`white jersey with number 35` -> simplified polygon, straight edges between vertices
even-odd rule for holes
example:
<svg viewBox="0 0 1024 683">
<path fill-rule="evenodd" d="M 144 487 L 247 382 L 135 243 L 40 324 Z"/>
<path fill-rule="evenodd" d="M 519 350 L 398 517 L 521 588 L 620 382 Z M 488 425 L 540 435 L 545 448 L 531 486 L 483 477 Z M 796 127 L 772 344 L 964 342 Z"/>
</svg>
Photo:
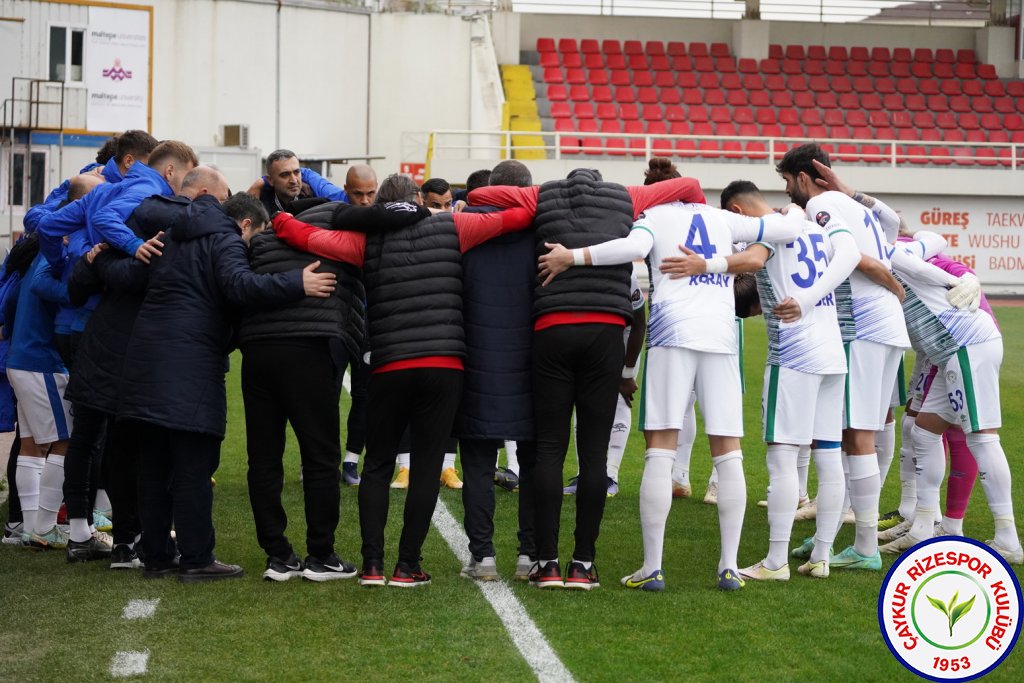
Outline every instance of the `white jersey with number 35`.
<svg viewBox="0 0 1024 683">
<path fill-rule="evenodd" d="M 909 348 L 910 344 L 900 302 L 892 292 L 871 280 L 861 272 L 855 270 L 850 276 L 853 316 L 856 329 L 856 338 L 892 346 Z M 830 234 L 835 230 L 844 228 L 852 234 L 862 254 L 877 259 L 890 269 L 893 248 L 885 242 L 885 238 L 877 219 L 872 212 L 843 193 L 828 191 L 810 199 L 806 206 L 807 216 Z"/>
</svg>

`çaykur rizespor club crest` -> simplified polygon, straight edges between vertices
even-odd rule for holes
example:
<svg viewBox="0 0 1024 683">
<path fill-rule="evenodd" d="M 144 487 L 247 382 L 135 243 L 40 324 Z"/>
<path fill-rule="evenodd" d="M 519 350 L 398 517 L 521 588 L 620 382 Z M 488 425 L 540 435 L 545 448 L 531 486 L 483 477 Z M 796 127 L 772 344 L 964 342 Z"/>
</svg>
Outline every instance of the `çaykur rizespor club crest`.
<svg viewBox="0 0 1024 683">
<path fill-rule="evenodd" d="M 881 587 L 878 605 L 878 620 L 885 642 L 898 661 L 917 675 L 933 681 L 965 681 L 984 675 L 999 665 L 1012 649 L 1020 633 L 1021 587 L 1006 561 L 989 547 L 972 539 L 942 537 L 926 541 L 910 549 L 894 563 Z"/>
<path fill-rule="evenodd" d="M 120 58 L 115 58 L 112 68 L 107 69 L 103 69 L 102 74 L 104 78 L 109 78 L 115 81 L 120 81 L 132 78 L 132 71 L 123 68 Z"/>
</svg>

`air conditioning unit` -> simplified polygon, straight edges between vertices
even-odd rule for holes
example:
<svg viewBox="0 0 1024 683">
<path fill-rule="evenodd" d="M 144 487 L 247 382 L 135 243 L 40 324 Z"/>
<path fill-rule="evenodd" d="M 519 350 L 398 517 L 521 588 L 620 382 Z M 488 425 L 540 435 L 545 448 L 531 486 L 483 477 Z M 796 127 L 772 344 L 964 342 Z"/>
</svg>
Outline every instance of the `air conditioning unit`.
<svg viewBox="0 0 1024 683">
<path fill-rule="evenodd" d="M 239 147 L 244 149 L 249 147 L 249 125 L 245 124 L 229 124 L 220 126 L 220 135 L 221 145 L 227 147 Z"/>
</svg>

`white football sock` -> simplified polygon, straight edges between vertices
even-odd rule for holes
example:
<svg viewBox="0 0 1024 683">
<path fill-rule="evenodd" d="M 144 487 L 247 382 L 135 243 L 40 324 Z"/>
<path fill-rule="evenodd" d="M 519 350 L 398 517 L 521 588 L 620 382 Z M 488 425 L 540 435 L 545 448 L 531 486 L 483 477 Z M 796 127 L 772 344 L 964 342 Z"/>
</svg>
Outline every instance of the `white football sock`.
<svg viewBox="0 0 1024 683">
<path fill-rule="evenodd" d="M 878 506 L 880 494 L 880 481 L 877 457 L 873 452 L 868 454 L 852 454 L 848 456 L 850 495 L 851 504 L 855 515 L 856 529 L 854 548 L 861 555 L 871 557 L 877 552 L 877 534 Z"/>
<path fill-rule="evenodd" d="M 708 481 L 708 485 L 715 484 L 719 483 L 719 475 L 717 470 L 713 467 L 710 475 Z"/>
<path fill-rule="evenodd" d="M 88 541 L 91 536 L 89 521 L 83 518 L 69 518 L 70 530 L 70 540 L 79 543 Z"/>
<path fill-rule="evenodd" d="M 979 477 L 995 522 L 995 541 L 1004 548 L 1014 550 L 1021 545 L 1015 528 L 1011 495 L 1011 476 L 1005 454 L 1002 449 L 999 434 L 980 434 L 970 433 L 966 438 L 968 447 L 976 459 L 979 469 Z"/>
<path fill-rule="evenodd" d="M 400 468 L 402 467 L 409 468 L 410 462 L 410 453 L 406 452 L 407 453 L 399 453 L 397 456 L 397 463 Z"/>
<path fill-rule="evenodd" d="M 810 559 L 813 563 L 829 559 L 831 549 L 840 526 L 844 493 L 846 482 L 843 471 L 841 451 L 837 448 L 815 449 L 813 452 L 818 479 L 815 543 Z"/>
<path fill-rule="evenodd" d="M 914 514 L 914 520 L 910 533 L 919 542 L 932 537 L 935 514 L 939 507 L 940 489 L 945 472 L 946 461 L 941 436 L 915 425 L 912 430 L 912 435 L 917 474 L 917 502 Z"/>
<path fill-rule="evenodd" d="M 797 460 L 799 456 L 800 447 L 793 445 L 774 444 L 767 447 L 767 465 L 769 477 L 767 517 L 769 525 L 769 552 L 764 564 L 767 569 L 776 570 L 787 564 L 788 548 L 799 497 L 798 488 Z"/>
<path fill-rule="evenodd" d="M 457 455 L 456 453 L 445 453 L 443 463 L 442 470 L 450 468 L 454 468 Z"/>
<path fill-rule="evenodd" d="M 505 441 L 504 444 L 505 445 L 507 468 L 509 470 L 518 476 L 519 472 L 519 465 L 517 455 L 517 442 L 513 441 Z"/>
<path fill-rule="evenodd" d="M 808 445 L 799 446 L 799 453 L 797 459 L 798 491 L 798 497 L 800 501 L 809 498 L 808 489 L 809 466 L 811 457 L 811 447 Z"/>
<path fill-rule="evenodd" d="M 351 451 L 346 451 L 344 458 L 344 463 L 358 463 L 360 455 L 359 453 L 354 453 Z"/>
<path fill-rule="evenodd" d="M 900 515 L 905 519 L 912 519 L 917 500 L 916 493 L 916 468 L 913 449 L 913 429 L 915 422 L 915 417 L 904 415 L 901 422 L 902 439 L 900 453 L 901 498 L 898 510 Z"/>
<path fill-rule="evenodd" d="M 639 491 L 640 505 L 640 516 L 643 539 L 644 555 L 644 564 L 640 572 L 642 577 L 662 568 L 664 536 L 666 523 L 672 502 L 671 477 L 672 466 L 676 453 L 667 449 L 647 449 L 645 455 L 645 464 Z"/>
<path fill-rule="evenodd" d="M 19 499 L 23 515 L 23 529 L 25 533 L 36 533 L 36 523 L 40 492 L 40 481 L 45 462 L 44 458 L 25 455 L 18 455 L 16 463 L 16 481 Z"/>
<path fill-rule="evenodd" d="M 963 536 L 963 519 L 960 519 L 943 516 L 941 522 L 943 528 L 951 535 Z"/>
<path fill-rule="evenodd" d="M 691 393 L 691 398 L 684 416 L 683 424 L 678 436 L 676 454 L 672 477 L 674 482 L 683 485 L 690 485 L 689 473 L 692 450 L 696 437 L 696 418 L 693 406 L 695 398 Z"/>
<path fill-rule="evenodd" d="M 746 504 L 746 487 L 742 461 L 742 451 L 736 450 L 718 457 L 713 458 L 714 470 L 718 478 L 718 509 L 721 540 L 721 551 L 718 569 L 719 573 L 727 569 L 737 569 L 737 556 Z"/>
<path fill-rule="evenodd" d="M 875 446 L 880 476 L 880 483 L 883 488 L 894 456 L 895 442 L 895 421 L 885 423 L 882 430 L 875 432 Z"/>
<path fill-rule="evenodd" d="M 840 518 L 837 524 L 836 536 L 838 536 L 842 526 L 842 518 L 847 512 L 851 510 L 850 489 L 850 481 L 848 455 L 845 451 L 841 451 L 841 461 L 844 477 L 843 497 Z"/>
<path fill-rule="evenodd" d="M 109 517 L 112 510 L 111 502 L 105 489 L 98 489 L 96 496 L 94 509 L 103 513 Z"/>
<path fill-rule="evenodd" d="M 51 454 L 46 459 L 40 481 L 39 506 L 36 519 L 37 533 L 45 532 L 56 525 L 57 517 L 63 498 L 64 464 L 64 456 Z"/>
<path fill-rule="evenodd" d="M 620 395 L 617 403 L 615 415 L 608 446 L 606 471 L 608 477 L 617 482 L 619 469 L 630 432 L 632 418 L 630 408 Z"/>
</svg>

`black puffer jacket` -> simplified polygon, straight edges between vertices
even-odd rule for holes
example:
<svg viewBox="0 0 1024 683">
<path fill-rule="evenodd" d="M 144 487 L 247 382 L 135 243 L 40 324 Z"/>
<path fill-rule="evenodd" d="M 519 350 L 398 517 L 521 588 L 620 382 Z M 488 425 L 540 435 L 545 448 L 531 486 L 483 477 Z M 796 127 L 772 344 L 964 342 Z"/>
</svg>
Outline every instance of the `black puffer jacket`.
<svg viewBox="0 0 1024 683">
<path fill-rule="evenodd" d="M 140 307 L 144 298 L 149 276 L 149 266 L 112 248 L 99 253 L 91 265 L 83 258 L 78 261 L 68 283 L 69 295 L 74 305 L 79 305 L 94 293 L 102 293 L 102 298 L 89 320 L 82 336 L 76 357 L 75 372 L 70 378 L 65 396 L 68 401 L 111 414 L 116 413 L 118 386 L 129 339 Z M 186 213 L 190 200 L 184 197 L 167 197 L 156 195 L 141 202 L 125 223 L 139 238 L 148 239 L 167 229 Z"/>
<path fill-rule="evenodd" d="M 633 207 L 631 197 L 625 187 L 617 184 L 599 181 L 585 172 L 577 171 L 571 178 L 544 183 L 539 190 L 536 220 L 536 253 L 538 257 L 549 252 L 544 243 L 559 243 L 570 249 L 581 248 L 628 236 L 633 220 Z M 535 288 L 534 316 L 560 312 L 601 312 L 621 315 L 627 322 L 631 320 L 630 287 L 631 264 L 573 268 L 561 274 L 546 286 Z"/>
<path fill-rule="evenodd" d="M 253 237 L 250 246 L 250 260 L 255 273 L 278 273 L 305 267 L 316 261 L 321 261 L 317 272 L 333 272 L 337 277 L 337 284 L 333 295 L 327 299 L 305 297 L 288 306 L 268 311 L 250 312 L 243 317 L 239 335 L 240 346 L 261 340 L 317 337 L 341 339 L 350 357 L 360 356 L 365 332 L 365 295 L 360 270 L 352 265 L 316 257 L 288 246 L 276 236 L 271 229 Z M 330 228 L 336 203 L 326 203 L 303 212 L 296 218 L 317 227 Z"/>
<path fill-rule="evenodd" d="M 367 293 L 372 368 L 396 361 L 435 356 L 466 357 L 462 313 L 462 274 L 460 244 L 452 214 L 438 214 L 407 227 L 387 232 L 367 235 L 363 276 Z"/>
<path fill-rule="evenodd" d="M 215 198 L 204 196 L 195 200 L 166 236 L 163 256 L 154 261 L 148 289 L 131 337 L 125 359 L 118 404 L 118 417 L 134 419 L 181 431 L 195 432 L 223 438 L 226 420 L 226 396 L 224 378 L 232 345 L 231 307 L 270 308 L 295 301 L 304 295 L 301 270 L 256 276 L 249 266 L 247 250 L 235 222 L 226 215 Z"/>
</svg>

